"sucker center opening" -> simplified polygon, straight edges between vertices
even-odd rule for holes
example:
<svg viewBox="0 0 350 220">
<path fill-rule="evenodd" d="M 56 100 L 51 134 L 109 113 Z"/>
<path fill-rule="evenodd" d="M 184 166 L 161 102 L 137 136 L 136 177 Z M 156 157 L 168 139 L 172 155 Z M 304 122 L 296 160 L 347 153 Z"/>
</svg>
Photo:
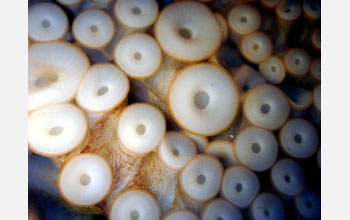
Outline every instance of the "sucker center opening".
<svg viewBox="0 0 350 220">
<path fill-rule="evenodd" d="M 258 50 L 259 49 L 259 45 L 258 44 L 254 44 L 253 47 L 254 50 Z"/>
<path fill-rule="evenodd" d="M 98 31 L 98 27 L 95 25 L 91 25 L 90 27 L 90 31 L 94 33 L 97 33 Z"/>
<path fill-rule="evenodd" d="M 237 192 L 241 192 L 243 188 L 243 187 L 241 183 L 237 183 L 235 187 L 235 188 Z"/>
<path fill-rule="evenodd" d="M 132 8 L 132 11 L 134 15 L 138 15 L 141 14 L 141 9 L 138 7 L 136 6 Z"/>
<path fill-rule="evenodd" d="M 51 136 L 52 135 L 55 136 L 59 135 L 63 132 L 64 128 L 60 126 L 56 126 L 52 128 L 51 128 L 49 132 Z"/>
<path fill-rule="evenodd" d="M 248 18 L 244 16 L 240 18 L 240 22 L 245 23 L 246 23 L 248 19 L 246 19 Z"/>
<path fill-rule="evenodd" d="M 191 39 L 192 35 L 192 33 L 189 29 L 185 28 L 181 28 L 179 31 L 180 36 L 185 39 Z"/>
<path fill-rule="evenodd" d="M 108 88 L 103 86 L 104 87 L 99 88 L 97 92 L 97 96 L 101 96 L 107 93 L 108 92 Z"/>
<path fill-rule="evenodd" d="M 137 52 L 134 54 L 134 59 L 137 60 L 141 60 L 142 56 L 141 53 Z"/>
<path fill-rule="evenodd" d="M 137 134 L 142 135 L 145 133 L 146 129 L 145 125 L 141 124 L 139 124 L 136 128 L 136 130 Z"/>
<path fill-rule="evenodd" d="M 295 142 L 299 144 L 302 143 L 302 136 L 299 134 L 295 134 L 294 139 Z"/>
<path fill-rule="evenodd" d="M 199 185 L 201 185 L 205 183 L 206 179 L 207 178 L 203 175 L 201 174 L 199 175 L 198 175 L 196 180 Z"/>
<path fill-rule="evenodd" d="M 209 97 L 207 93 L 203 91 L 200 91 L 196 93 L 194 100 L 195 104 L 197 108 L 202 110 L 206 108 L 208 106 L 209 102 Z"/>
<path fill-rule="evenodd" d="M 285 175 L 284 178 L 284 180 L 288 183 L 290 183 L 291 179 L 289 175 Z"/>
<path fill-rule="evenodd" d="M 80 184 L 84 186 L 86 186 L 91 182 L 91 178 L 90 175 L 83 173 L 85 174 L 81 175 L 80 180 Z"/>
<path fill-rule="evenodd" d="M 270 214 L 268 210 L 265 209 L 264 211 L 264 215 L 267 217 L 269 217 Z"/>
<path fill-rule="evenodd" d="M 264 103 L 261 107 L 261 112 L 264 114 L 268 114 L 269 113 L 271 109 L 269 105 L 265 104 Z"/>
<path fill-rule="evenodd" d="M 299 65 L 301 63 L 300 59 L 295 59 L 295 65 Z"/>
<path fill-rule="evenodd" d="M 45 19 L 41 22 L 41 26 L 46 29 L 47 28 L 51 27 L 50 26 L 50 21 L 46 19 Z"/>
<path fill-rule="evenodd" d="M 276 67 L 274 66 L 272 66 L 271 69 L 272 72 L 276 72 Z"/>
<path fill-rule="evenodd" d="M 177 149 L 173 149 L 172 151 L 175 156 L 178 156 L 179 154 L 179 150 Z"/>
<path fill-rule="evenodd" d="M 261 150 L 261 146 L 257 143 L 253 143 L 251 147 L 252 151 L 255 153 L 259 153 Z"/>
<path fill-rule="evenodd" d="M 139 212 L 136 210 L 132 210 L 130 213 L 130 218 L 133 220 L 138 220 L 139 218 Z"/>
</svg>

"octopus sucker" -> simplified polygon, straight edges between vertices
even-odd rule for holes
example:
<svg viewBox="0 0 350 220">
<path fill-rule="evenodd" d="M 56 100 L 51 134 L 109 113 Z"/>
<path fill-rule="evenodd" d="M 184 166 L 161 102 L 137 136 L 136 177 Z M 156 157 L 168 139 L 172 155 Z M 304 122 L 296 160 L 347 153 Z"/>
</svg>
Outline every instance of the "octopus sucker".
<svg viewBox="0 0 350 220">
<path fill-rule="evenodd" d="M 28 21 L 28 100 L 29 217 L 36 219 L 54 219 L 46 213 L 54 211 L 60 219 L 62 210 L 77 218 L 89 219 L 102 218 L 112 220 L 243 220 L 282 220 L 291 218 L 320 218 L 321 123 L 321 5 L 319 0 L 59 0 L 29 0 Z M 63 209 L 48 207 L 53 203 Z"/>
</svg>

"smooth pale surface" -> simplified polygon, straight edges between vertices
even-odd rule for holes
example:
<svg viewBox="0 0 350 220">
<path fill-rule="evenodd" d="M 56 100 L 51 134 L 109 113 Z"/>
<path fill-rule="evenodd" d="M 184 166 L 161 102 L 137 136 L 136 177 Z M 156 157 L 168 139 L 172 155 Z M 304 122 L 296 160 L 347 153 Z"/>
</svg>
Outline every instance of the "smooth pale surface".
<svg viewBox="0 0 350 220">
<path fill-rule="evenodd" d="M 132 219 L 131 216 L 133 211 L 137 211 L 139 218 L 138 216 L 137 220 L 159 220 L 160 216 L 160 212 L 159 205 L 156 199 L 149 193 L 145 191 L 137 190 L 129 190 L 119 195 L 112 205 L 111 210 L 109 217 L 112 220 L 128 219 Z"/>
<path fill-rule="evenodd" d="M 319 196 L 314 192 L 310 190 L 307 191 L 301 195 L 295 198 L 295 206 L 299 213 L 305 218 L 312 219 L 316 219 L 320 217 L 321 215 L 321 201 Z M 310 206 L 306 205 L 309 204 Z"/>
<path fill-rule="evenodd" d="M 166 216 L 163 220 L 199 220 L 199 217 L 191 211 L 187 210 L 175 210 L 177 211 L 173 211 Z"/>
<path fill-rule="evenodd" d="M 96 48 L 100 48 L 108 44 L 112 40 L 115 30 L 115 26 L 112 19 L 108 14 L 101 10 L 91 9 L 93 10 L 88 10 L 81 13 L 76 17 L 73 23 L 72 28 L 73 34 L 75 39 L 80 43 L 87 47 L 95 49 Z"/>
<path fill-rule="evenodd" d="M 231 30 L 237 33 L 244 35 L 251 33 L 258 30 L 261 24 L 261 16 L 259 12 L 255 7 L 249 5 L 245 5 L 243 4 L 234 7 L 231 9 L 227 17 L 228 24 Z"/>
<path fill-rule="evenodd" d="M 93 65 L 87 73 L 81 82 L 79 86 L 77 94 L 76 99 L 79 105 L 86 110 L 92 112 L 102 112 L 107 111 L 114 108 L 123 101 L 126 97 L 129 91 L 129 80 L 122 71 L 118 69 L 115 65 L 107 63 L 102 63 Z M 106 88 L 109 90 L 104 94 L 99 96 L 99 92 L 101 88 Z"/>
<path fill-rule="evenodd" d="M 281 59 L 276 56 L 272 56 L 263 62 L 259 64 L 259 70 L 266 80 L 270 82 L 270 83 L 277 84 L 281 83 L 284 79 L 286 75 L 286 71 L 283 63 Z"/>
<path fill-rule="evenodd" d="M 294 1 L 282 0 L 278 5 L 276 9 L 276 13 L 278 17 L 286 21 L 293 21 L 295 20 L 301 15 L 302 11 L 301 5 L 296 1 Z"/>
<path fill-rule="evenodd" d="M 28 122 L 28 140 L 29 144 L 34 151 L 42 155 L 49 156 L 56 156 L 65 154 L 71 151 L 80 145 L 85 137 L 88 129 L 87 119 L 83 112 L 77 107 L 75 105 L 62 103 L 64 104 L 58 104 L 52 105 L 36 110 L 29 115 Z M 64 128 L 60 134 L 54 135 L 50 133 L 51 129 L 57 127 Z"/>
<path fill-rule="evenodd" d="M 273 165 L 277 158 L 278 152 L 278 143 L 273 133 L 267 130 L 252 126 L 242 130 L 238 135 L 235 140 L 234 145 L 234 151 L 237 158 L 243 165 L 255 171 L 263 171 L 269 169 Z M 259 152 L 254 152 L 254 145 L 259 144 Z"/>
<path fill-rule="evenodd" d="M 129 77 L 134 78 L 143 78 L 150 77 L 158 69 L 161 64 L 162 58 L 162 53 L 160 48 L 155 40 L 151 36 L 144 34 L 133 34 L 123 39 L 118 43 L 116 48 L 114 52 L 114 60 L 118 65 Z"/>
<path fill-rule="evenodd" d="M 219 190 L 221 184 L 221 180 L 223 173 L 223 168 L 219 161 L 214 157 L 203 154 L 196 156 L 191 160 L 187 164 L 183 169 L 180 175 L 180 184 L 184 192 L 191 198 L 195 200 L 202 201 L 206 201 L 216 196 Z M 203 184 L 199 184 L 197 181 L 198 176 L 202 175 L 205 177 L 205 181 Z"/>
<path fill-rule="evenodd" d="M 244 37 L 241 41 L 241 43 L 240 50 L 243 56 L 244 57 L 251 62 L 257 64 L 262 62 L 268 58 L 271 54 L 273 50 L 273 48 L 271 40 L 269 36 L 261 32 L 254 32 Z"/>
<path fill-rule="evenodd" d="M 145 28 L 149 26 L 154 23 L 157 17 L 158 13 L 158 3 L 154 0 L 117 0 L 114 9 L 114 13 L 116 17 L 121 24 L 133 29 L 138 29 Z M 136 13 L 133 12 L 136 11 Z"/>
<path fill-rule="evenodd" d="M 281 90 L 276 87 L 272 85 L 265 84 L 254 87 L 250 90 L 243 101 L 243 111 L 245 116 L 251 123 L 255 125 L 266 129 L 275 130 L 279 128 L 288 118 L 290 112 L 288 100 L 285 94 Z M 264 114 L 261 110 L 264 105 L 270 106 L 270 111 Z"/>
<path fill-rule="evenodd" d="M 199 153 L 203 153 L 205 148 L 207 145 L 209 143 L 207 138 L 203 136 L 197 135 L 187 131 L 183 130 L 179 131 L 189 138 L 196 144 L 198 154 Z"/>
<path fill-rule="evenodd" d="M 303 49 L 298 48 L 294 48 L 287 52 L 287 53 L 284 58 L 284 63 L 286 67 L 287 72 L 299 76 L 306 74 L 309 70 L 311 63 L 311 59 L 309 54 Z"/>
<path fill-rule="evenodd" d="M 189 62 L 203 60 L 212 55 L 219 46 L 221 42 L 221 35 L 220 26 L 214 15 L 212 13 L 206 6 L 200 3 L 191 1 L 181 2 L 172 4 L 167 7 L 161 12 L 155 25 L 155 36 L 161 47 L 168 55 L 176 59 Z M 182 37 L 179 32 L 183 27 L 191 32 L 191 38 L 187 39 Z"/>
<path fill-rule="evenodd" d="M 304 172 L 299 164 L 293 160 L 289 159 L 282 159 L 275 164 L 271 170 L 271 178 L 272 182 L 277 189 L 279 191 L 286 195 L 290 196 L 294 196 L 300 194 L 304 190 L 306 185 Z"/>
<path fill-rule="evenodd" d="M 30 111 L 46 105 L 62 102 L 65 102 L 73 98 L 80 82 L 84 74 L 87 72 L 90 65 L 87 57 L 81 50 L 69 43 L 63 42 L 51 42 L 49 43 L 40 43 L 32 45 L 29 50 L 28 59 L 28 110 Z M 37 86 L 37 80 L 43 79 L 58 78 L 54 82 L 46 86 Z"/>
<path fill-rule="evenodd" d="M 183 168 L 186 164 L 196 153 L 196 147 L 194 143 L 188 138 L 184 135 L 179 132 L 167 132 L 161 142 L 159 149 L 159 155 L 162 161 L 169 167 L 176 170 Z"/>
<path fill-rule="evenodd" d="M 319 139 L 317 131 L 315 127 L 309 122 L 305 120 L 301 119 L 291 119 L 281 128 L 280 133 L 280 141 L 282 149 L 288 154 L 294 157 L 299 158 L 306 158 L 311 156 L 316 152 L 319 145 Z M 295 139 L 297 134 L 301 137 L 301 141 L 299 144 Z"/>
<path fill-rule="evenodd" d="M 220 160 L 224 167 L 228 167 L 233 165 L 237 165 L 239 164 L 233 152 L 233 147 L 231 142 L 224 140 L 214 140 L 216 141 L 212 141 L 205 149 L 204 153 L 213 155 L 214 156 L 218 159 Z"/>
<path fill-rule="evenodd" d="M 281 199 L 275 195 L 270 193 L 261 193 L 255 200 L 252 205 L 250 209 L 251 209 L 252 217 L 257 220 L 283 220 L 285 217 L 285 213 L 284 206 Z M 266 213 L 268 213 L 268 216 L 266 216 Z"/>
<path fill-rule="evenodd" d="M 218 198 L 212 201 L 203 209 L 201 215 L 203 220 L 243 220 L 243 216 L 240 210 L 239 209 L 223 199 Z"/>
<path fill-rule="evenodd" d="M 67 162 L 64 166 L 60 174 L 59 180 L 59 184 L 60 190 L 64 197 L 64 198 L 74 204 L 85 206 L 89 206 L 97 203 L 101 201 L 106 195 L 108 193 L 112 183 L 112 172 L 110 167 L 108 163 L 101 157 L 97 155 L 91 154 L 80 154 Z M 90 176 L 90 181 L 82 183 L 82 176 Z"/>
<path fill-rule="evenodd" d="M 64 36 L 68 29 L 68 19 L 65 13 L 60 7 L 55 4 L 49 3 L 39 3 L 29 8 L 28 15 L 28 34 L 31 39 L 35 41 L 51 41 L 60 39 Z"/>
<path fill-rule="evenodd" d="M 244 167 L 240 166 L 234 166 L 236 167 L 231 167 L 226 170 L 223 177 L 221 189 L 221 195 L 233 204 L 240 208 L 248 207 L 260 191 L 260 183 L 258 178 L 255 173 L 248 169 Z M 241 186 L 241 188 L 238 187 Z"/>
<path fill-rule="evenodd" d="M 148 104 L 139 103 L 137 104 L 129 105 L 126 110 L 124 110 L 119 119 L 118 124 L 117 132 L 119 137 L 122 144 L 126 149 L 129 153 L 144 154 L 149 152 L 156 148 L 165 134 L 166 127 L 165 123 L 165 119 L 162 113 L 156 108 Z M 143 134 L 139 134 L 137 131 L 139 125 L 143 125 L 145 129 Z"/>
<path fill-rule="evenodd" d="M 172 114 L 180 126 L 197 134 L 204 135 L 215 135 L 230 125 L 237 113 L 239 105 L 239 99 L 236 85 L 224 69 L 212 64 L 206 64 L 195 64 L 187 68 L 177 75 L 169 90 L 168 103 Z M 207 93 L 209 100 L 208 105 L 203 109 L 198 108 L 195 103 L 195 97 L 200 91 Z"/>
</svg>

